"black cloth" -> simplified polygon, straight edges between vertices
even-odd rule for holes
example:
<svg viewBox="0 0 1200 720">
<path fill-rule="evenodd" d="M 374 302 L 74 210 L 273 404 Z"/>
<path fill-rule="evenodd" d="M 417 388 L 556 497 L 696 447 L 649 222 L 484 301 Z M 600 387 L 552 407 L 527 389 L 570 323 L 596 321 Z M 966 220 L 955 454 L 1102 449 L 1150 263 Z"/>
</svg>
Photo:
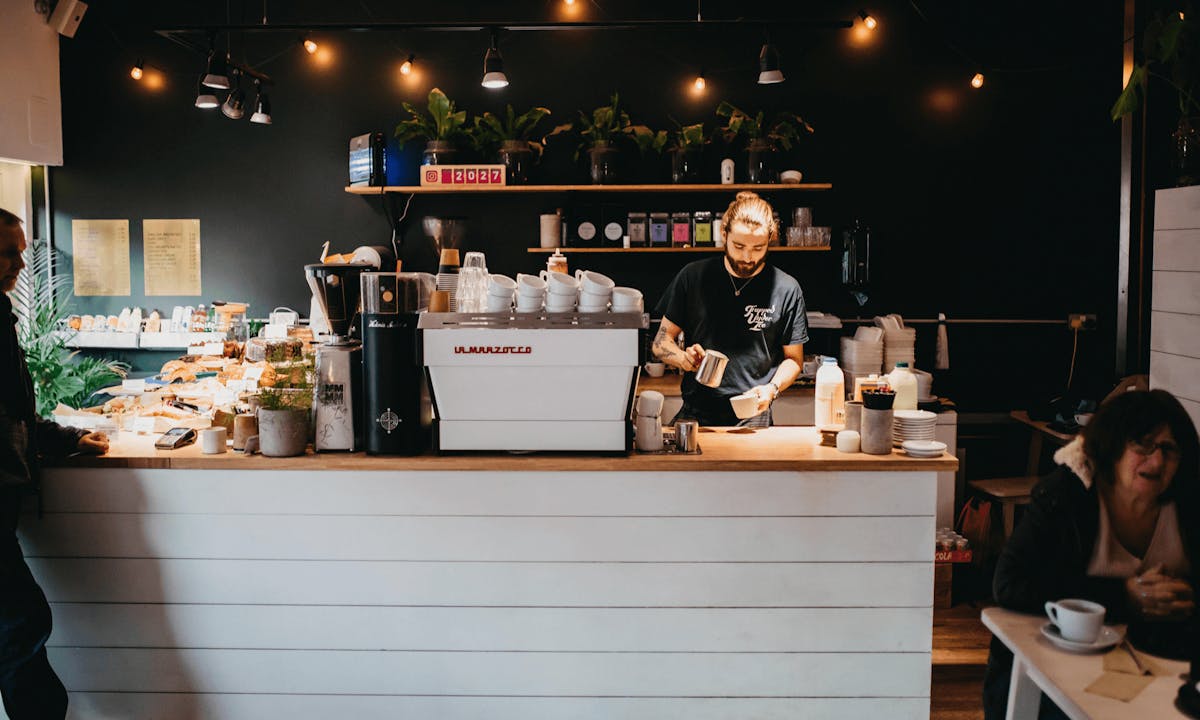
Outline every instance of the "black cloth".
<svg viewBox="0 0 1200 720">
<path fill-rule="evenodd" d="M 720 387 L 710 388 L 697 383 L 694 373 L 685 373 L 681 385 L 681 393 L 685 404 L 700 413 L 733 417 L 728 399 L 771 381 L 776 370 L 784 359 L 783 346 L 805 344 L 809 338 L 804 299 L 798 282 L 785 272 L 767 263 L 753 279 L 736 278 L 726 271 L 723 255 L 690 263 L 682 269 L 667 288 L 655 312 L 682 328 L 686 345 L 699 344 L 707 350 L 717 350 L 728 356 L 729 360 Z"/>
<path fill-rule="evenodd" d="M 35 395 L 23 353 L 18 343 L 11 303 L 6 294 L 0 293 L 0 692 L 6 712 L 12 720 L 61 720 L 66 714 L 67 693 L 46 658 L 45 643 L 52 629 L 49 604 L 25 562 L 16 534 L 21 498 L 37 487 L 39 452 L 63 456 L 75 451 L 84 431 L 65 428 L 36 416 Z"/>
<path fill-rule="evenodd" d="M 1124 590 L 1124 579 L 1087 576 L 1087 570 L 1099 532 L 1099 501 L 1095 486 L 1086 487 L 1074 472 L 1063 465 L 1040 481 L 1033 489 L 1030 502 L 999 557 L 993 581 L 993 592 L 998 605 L 1014 610 L 1043 615 L 1045 602 L 1068 598 L 1083 598 L 1105 605 L 1107 612 L 1106 623 L 1121 623 L 1135 620 Z M 993 639 L 983 687 L 985 720 L 1003 719 L 1006 708 L 1013 656 L 1000 641 Z M 1185 551 L 1193 573 L 1187 580 L 1197 590 L 1197 572 L 1200 567 L 1200 509 L 1193 491 L 1176 497 L 1176 508 Z M 1175 482 L 1195 483 L 1197 478 L 1177 478 Z"/>
<path fill-rule="evenodd" d="M 730 426 L 750 428 L 763 428 L 772 426 L 772 416 L 770 407 L 760 414 L 747 419 L 738 419 L 733 412 L 732 407 L 726 402 L 724 412 L 709 412 L 689 405 L 685 402 L 669 424 L 674 424 L 681 420 L 696 420 L 701 426 L 716 427 L 726 427 Z"/>
</svg>

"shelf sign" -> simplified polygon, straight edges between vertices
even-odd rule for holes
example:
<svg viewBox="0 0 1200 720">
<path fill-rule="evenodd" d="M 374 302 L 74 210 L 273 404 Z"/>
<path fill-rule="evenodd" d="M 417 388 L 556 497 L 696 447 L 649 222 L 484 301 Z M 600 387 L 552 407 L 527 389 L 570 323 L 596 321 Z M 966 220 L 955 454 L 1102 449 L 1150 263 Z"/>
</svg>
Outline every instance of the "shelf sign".
<svg viewBox="0 0 1200 720">
<path fill-rule="evenodd" d="M 455 188 L 473 186 L 506 186 L 505 165 L 423 165 L 421 169 L 421 187 L 438 187 Z"/>
</svg>

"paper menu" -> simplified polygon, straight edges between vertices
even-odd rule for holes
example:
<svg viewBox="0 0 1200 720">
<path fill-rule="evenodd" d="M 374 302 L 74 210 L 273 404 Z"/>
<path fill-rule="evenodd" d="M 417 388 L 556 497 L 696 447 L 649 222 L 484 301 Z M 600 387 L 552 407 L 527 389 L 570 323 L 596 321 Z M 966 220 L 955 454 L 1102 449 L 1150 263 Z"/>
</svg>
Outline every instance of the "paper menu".
<svg viewBox="0 0 1200 720">
<path fill-rule="evenodd" d="M 76 296 L 127 296 L 131 294 L 130 271 L 129 220 L 77 220 L 72 220 L 73 272 L 73 291 Z"/>
<path fill-rule="evenodd" d="M 143 224 L 143 243 L 145 296 L 175 295 L 201 295 L 200 219 L 144 219 Z"/>
</svg>

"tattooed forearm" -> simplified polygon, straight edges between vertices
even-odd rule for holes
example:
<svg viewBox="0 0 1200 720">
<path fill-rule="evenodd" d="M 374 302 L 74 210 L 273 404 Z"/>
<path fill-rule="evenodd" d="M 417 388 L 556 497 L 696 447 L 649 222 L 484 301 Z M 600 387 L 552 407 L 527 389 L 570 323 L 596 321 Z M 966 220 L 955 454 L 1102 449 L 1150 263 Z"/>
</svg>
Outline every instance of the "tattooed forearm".
<svg viewBox="0 0 1200 720">
<path fill-rule="evenodd" d="M 674 338 L 670 337 L 666 331 L 660 327 L 652 343 L 651 349 L 654 355 L 666 364 L 686 369 L 690 367 L 686 354 L 679 346 Z"/>
</svg>

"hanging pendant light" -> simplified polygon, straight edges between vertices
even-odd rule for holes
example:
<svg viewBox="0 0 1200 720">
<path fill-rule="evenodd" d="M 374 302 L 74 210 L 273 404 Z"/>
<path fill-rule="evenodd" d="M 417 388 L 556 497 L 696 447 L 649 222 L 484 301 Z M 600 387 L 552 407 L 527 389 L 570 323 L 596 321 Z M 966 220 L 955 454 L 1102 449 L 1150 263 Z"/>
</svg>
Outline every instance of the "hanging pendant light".
<svg viewBox="0 0 1200 720">
<path fill-rule="evenodd" d="M 410 54 L 405 62 L 401 65 L 400 70 L 401 74 L 408 75 L 412 72 L 415 60 L 415 54 Z"/>
<path fill-rule="evenodd" d="M 497 32 L 494 28 L 491 32 L 491 44 L 485 55 L 484 68 L 484 74 L 480 84 L 485 88 L 496 89 L 507 87 L 509 82 L 504 72 L 502 57 L 497 47 Z"/>
<path fill-rule="evenodd" d="M 221 108 L 223 114 L 230 119 L 240 119 L 244 116 L 245 94 L 240 86 L 240 72 L 235 69 L 235 84 Z"/>
<path fill-rule="evenodd" d="M 203 82 L 198 83 L 198 93 L 195 102 L 195 107 L 203 109 L 213 109 L 220 106 L 220 102 L 214 93 L 205 86 Z"/>
<path fill-rule="evenodd" d="M 759 58 L 759 67 L 760 71 L 757 84 L 775 84 L 783 82 L 785 78 L 781 70 L 780 55 L 778 51 L 768 40 L 761 48 Z"/>
<path fill-rule="evenodd" d="M 270 125 L 272 122 L 270 102 L 266 92 L 262 89 L 260 81 L 255 81 L 256 90 L 255 111 L 250 118 L 250 122 L 256 124 Z"/>
<path fill-rule="evenodd" d="M 210 47 L 205 74 L 202 80 L 202 84 L 207 87 L 226 90 L 230 88 L 230 83 L 227 74 L 227 65 L 225 56 L 219 55 L 215 49 L 215 36 L 210 36 Z"/>
<path fill-rule="evenodd" d="M 141 80 L 144 74 L 144 60 L 138 59 L 134 66 L 131 68 L 130 75 L 134 80 Z"/>
</svg>

